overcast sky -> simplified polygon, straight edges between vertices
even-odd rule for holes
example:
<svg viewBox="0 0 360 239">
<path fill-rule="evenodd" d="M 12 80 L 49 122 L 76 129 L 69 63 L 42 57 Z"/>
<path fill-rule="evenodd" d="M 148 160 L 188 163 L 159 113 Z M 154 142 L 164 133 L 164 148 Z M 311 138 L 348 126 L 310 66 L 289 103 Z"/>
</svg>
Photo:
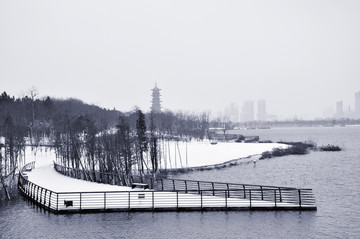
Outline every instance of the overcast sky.
<svg viewBox="0 0 360 239">
<path fill-rule="evenodd" d="M 360 1 L 315 1 L 268 1 L 195 1 L 148 1 L 110 1 L 72 0 L 50 1 L 0 0 L 0 90 L 16 96 L 34 86 L 38 89 L 39 95 L 67 98 L 76 97 L 86 102 L 124 111 L 130 110 L 136 105 L 146 111 L 150 108 L 151 90 L 156 82 L 162 90 L 163 107 L 173 110 L 210 110 L 215 114 L 233 102 L 241 107 L 244 100 L 267 99 L 267 111 L 285 117 L 295 115 L 307 118 L 321 116 L 324 109 L 335 106 L 336 101 L 343 100 L 345 107 L 354 107 L 354 93 L 360 90 Z"/>
</svg>

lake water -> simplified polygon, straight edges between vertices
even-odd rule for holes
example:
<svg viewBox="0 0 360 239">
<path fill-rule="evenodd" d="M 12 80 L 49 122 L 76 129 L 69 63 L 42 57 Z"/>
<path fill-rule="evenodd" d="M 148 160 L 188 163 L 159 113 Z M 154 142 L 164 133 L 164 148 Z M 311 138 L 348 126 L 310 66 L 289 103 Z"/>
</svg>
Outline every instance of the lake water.
<svg viewBox="0 0 360 239">
<path fill-rule="evenodd" d="M 20 196 L 16 197 L 12 201 L 0 203 L 0 238 L 360 238 L 360 127 L 353 127 L 305 128 L 277 128 L 265 130 L 254 130 L 242 131 L 246 135 L 259 135 L 261 140 L 269 140 L 300 141 L 311 140 L 319 145 L 334 144 L 343 147 L 345 151 L 337 152 L 315 152 L 302 156 L 288 156 L 259 161 L 255 164 L 247 163 L 227 168 L 209 171 L 200 171 L 175 175 L 174 177 L 188 179 L 242 183 L 300 187 L 312 188 L 316 198 L 318 210 L 301 212 L 297 211 L 265 211 L 215 212 L 188 212 L 102 213 L 59 215 L 53 214 L 39 208 Z"/>
</svg>

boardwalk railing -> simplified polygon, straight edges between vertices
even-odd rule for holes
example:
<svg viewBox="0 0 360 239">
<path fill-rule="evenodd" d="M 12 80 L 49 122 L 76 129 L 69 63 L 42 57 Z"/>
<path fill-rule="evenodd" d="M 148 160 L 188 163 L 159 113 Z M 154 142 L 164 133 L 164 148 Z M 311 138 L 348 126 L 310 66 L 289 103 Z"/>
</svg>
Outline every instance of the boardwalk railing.
<svg viewBox="0 0 360 239">
<path fill-rule="evenodd" d="M 224 196 L 242 199 L 254 200 L 269 201 L 275 203 L 293 203 L 299 205 L 299 207 L 303 207 L 316 208 L 315 199 L 312 189 L 299 188 L 285 187 L 261 185 L 228 183 L 203 181 L 188 180 L 174 179 L 158 179 L 155 184 L 155 189 L 160 190 L 183 191 L 187 193 L 191 191 L 200 194 L 204 190 L 214 196 Z M 217 193 L 225 189 L 226 194 Z"/>
<path fill-rule="evenodd" d="M 315 204 L 310 204 L 307 198 L 309 193 L 309 189 L 281 188 L 268 186 L 256 189 L 255 185 L 246 185 L 245 188 L 239 188 L 239 184 L 230 184 L 183 180 L 160 180 L 164 190 L 157 191 L 151 190 L 112 191 L 90 192 L 55 192 L 47 189 L 35 184 L 28 180 L 26 172 L 33 169 L 35 166 L 34 162 L 25 165 L 20 172 L 18 186 L 20 191 L 27 197 L 41 206 L 56 213 L 99 211 L 151 211 L 194 210 L 246 210 L 259 209 L 272 210 L 276 209 L 283 210 L 316 210 Z M 174 188 L 169 189 L 169 182 L 171 182 Z M 181 185 L 187 185 L 185 189 L 180 189 Z M 195 190 L 192 185 L 199 185 Z M 210 185 L 210 189 L 204 188 Z"/>
<path fill-rule="evenodd" d="M 101 173 L 98 171 L 88 171 L 97 176 L 97 182 L 119 185 L 130 186 L 135 182 L 145 182 L 149 184 L 150 189 L 154 189 L 158 191 L 170 191 L 184 193 L 190 193 L 201 194 L 202 190 L 207 196 L 215 196 L 241 199 L 266 201 L 274 203 L 290 203 L 299 205 L 299 207 L 312 208 L 316 208 L 316 204 L 314 195 L 312 189 L 274 186 L 247 184 L 241 184 L 217 182 L 173 179 L 162 179 L 154 180 L 150 177 L 131 176 L 123 180 L 128 184 L 116 184 L 114 180 L 109 180 L 116 178 L 120 179 L 122 176 L 115 174 Z M 84 171 L 79 169 L 74 170 L 74 169 L 54 163 L 54 166 L 57 171 L 65 175 L 75 177 L 78 175 L 85 175 Z M 221 192 L 226 191 L 226 194 Z M 84 176 L 80 178 L 85 178 Z"/>
<path fill-rule="evenodd" d="M 143 183 L 145 182 L 149 183 L 150 188 L 153 188 L 152 178 L 147 175 L 142 177 L 137 175 L 132 175 L 127 177 L 124 175 L 114 173 L 110 173 L 90 170 L 86 170 L 76 169 L 58 164 L 54 162 L 54 168 L 57 172 L 70 177 L 84 180 L 89 181 L 101 183 L 113 185 L 124 186 L 131 186 L 131 184 L 135 182 L 139 183 Z"/>
</svg>

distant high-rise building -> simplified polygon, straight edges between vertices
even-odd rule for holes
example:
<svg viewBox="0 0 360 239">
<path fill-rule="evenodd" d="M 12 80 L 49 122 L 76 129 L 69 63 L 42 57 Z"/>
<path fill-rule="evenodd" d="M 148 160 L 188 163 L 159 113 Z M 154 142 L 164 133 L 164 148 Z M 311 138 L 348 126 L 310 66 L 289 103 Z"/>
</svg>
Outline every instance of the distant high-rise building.
<svg viewBox="0 0 360 239">
<path fill-rule="evenodd" d="M 228 108 L 225 109 L 225 117 L 231 121 L 234 122 L 239 122 L 239 112 L 238 107 L 235 103 L 231 103 Z"/>
<path fill-rule="evenodd" d="M 267 120 L 266 105 L 266 101 L 264 100 L 259 100 L 257 103 L 257 120 L 260 121 L 265 121 Z"/>
<path fill-rule="evenodd" d="M 158 88 L 156 83 L 155 82 L 155 86 L 152 90 L 152 102 L 151 111 L 154 112 L 161 112 L 161 108 L 160 91 L 161 89 Z"/>
<path fill-rule="evenodd" d="M 244 122 L 250 121 L 254 121 L 254 102 L 252 101 L 245 101 L 243 104 L 241 115 L 241 121 Z"/>
<path fill-rule="evenodd" d="M 336 102 L 336 118 L 340 118 L 339 119 L 344 117 L 343 102 L 344 101 L 340 101 Z"/>
<path fill-rule="evenodd" d="M 358 92 L 356 92 L 355 95 L 355 116 L 356 118 L 360 118 L 360 91 Z"/>
</svg>

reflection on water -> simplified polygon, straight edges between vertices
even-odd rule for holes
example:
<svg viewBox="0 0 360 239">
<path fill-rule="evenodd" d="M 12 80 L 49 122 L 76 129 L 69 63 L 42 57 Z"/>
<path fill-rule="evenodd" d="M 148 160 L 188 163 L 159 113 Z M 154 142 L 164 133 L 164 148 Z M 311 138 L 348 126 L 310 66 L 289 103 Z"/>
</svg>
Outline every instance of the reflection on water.
<svg viewBox="0 0 360 239">
<path fill-rule="evenodd" d="M 66 237 L 81 238 L 252 238 L 308 238 L 337 237 L 356 238 L 360 232 L 358 228 L 360 221 L 358 214 L 360 207 L 358 201 L 360 194 L 360 179 L 359 164 L 360 154 L 358 148 L 360 140 L 360 127 L 344 127 L 340 128 L 302 128 L 259 130 L 247 133 L 251 135 L 260 135 L 260 139 L 296 141 L 312 140 L 320 145 L 329 143 L 344 146 L 347 150 L 340 152 L 316 152 L 303 156 L 289 156 L 259 161 L 255 164 L 244 164 L 218 170 L 193 172 L 175 176 L 179 178 L 274 185 L 313 188 L 319 210 L 315 212 L 282 211 L 230 212 L 208 212 L 122 213 L 104 213 L 55 215 L 37 207 L 21 197 L 7 203 L 0 204 L 0 238 L 62 238 Z"/>
</svg>

